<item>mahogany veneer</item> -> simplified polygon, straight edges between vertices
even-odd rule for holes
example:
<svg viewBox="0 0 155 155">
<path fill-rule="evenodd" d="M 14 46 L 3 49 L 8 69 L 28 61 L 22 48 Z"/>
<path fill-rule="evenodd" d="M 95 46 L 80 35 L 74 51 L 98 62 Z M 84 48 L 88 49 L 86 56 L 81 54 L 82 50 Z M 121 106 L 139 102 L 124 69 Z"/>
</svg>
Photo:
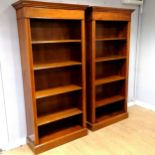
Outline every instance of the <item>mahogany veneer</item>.
<svg viewBox="0 0 155 155">
<path fill-rule="evenodd" d="M 100 7 L 89 7 L 86 13 L 87 47 L 87 115 L 88 127 L 92 130 L 96 130 L 105 126 L 123 119 L 128 117 L 127 106 L 128 75 L 129 50 L 130 32 L 130 23 L 132 10 L 121 9 Z"/>
<path fill-rule="evenodd" d="M 42 2 L 23 0 L 21 0 L 13 4 L 17 12 L 17 16 L 19 36 L 21 56 L 22 67 L 24 86 L 25 100 L 27 127 L 27 143 L 35 153 L 40 153 L 47 150 L 70 141 L 85 135 L 87 134 L 86 123 L 86 91 L 85 76 L 86 72 L 85 67 L 85 18 L 84 13 L 86 6 L 81 5 L 63 4 Z"/>
</svg>

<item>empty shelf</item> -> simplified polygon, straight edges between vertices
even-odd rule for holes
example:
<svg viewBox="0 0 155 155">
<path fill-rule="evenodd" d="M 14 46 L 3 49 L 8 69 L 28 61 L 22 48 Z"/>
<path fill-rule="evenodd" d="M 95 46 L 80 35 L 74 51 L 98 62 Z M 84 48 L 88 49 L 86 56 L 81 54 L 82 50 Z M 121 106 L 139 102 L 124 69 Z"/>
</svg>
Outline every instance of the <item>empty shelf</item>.
<svg viewBox="0 0 155 155">
<path fill-rule="evenodd" d="M 62 62 L 49 63 L 35 64 L 34 66 L 34 70 L 39 70 L 48 69 L 52 68 L 50 69 L 55 68 L 64 67 L 71 66 L 80 65 L 83 63 L 76 61 L 66 61 Z"/>
<path fill-rule="evenodd" d="M 110 56 L 108 57 L 102 57 L 96 58 L 96 62 L 103 62 L 108 61 L 119 60 L 126 59 L 126 56 Z"/>
<path fill-rule="evenodd" d="M 97 101 L 96 102 L 96 107 L 99 107 L 110 104 L 111 103 L 113 103 L 124 100 L 126 98 L 124 96 L 119 95 L 110 97 Z"/>
<path fill-rule="evenodd" d="M 44 98 L 45 97 L 52 96 L 56 95 L 70 92 L 78 90 L 79 90 L 83 89 L 79 86 L 77 85 L 69 85 L 67 86 L 63 86 L 55 88 L 48 89 L 42 90 L 37 91 L 36 94 L 36 99 Z"/>
<path fill-rule="evenodd" d="M 119 115 L 121 115 L 126 112 L 122 111 L 124 110 L 120 110 L 118 111 L 112 112 L 101 115 L 103 116 L 98 116 L 96 119 L 97 122 L 106 121 L 104 120 L 108 121 L 106 120 L 111 119 L 114 117 L 115 117 Z"/>
<path fill-rule="evenodd" d="M 38 117 L 38 121 L 37 122 L 38 126 L 44 125 L 52 122 L 66 118 L 77 115 L 82 113 L 82 111 L 80 109 L 76 108 L 69 108 L 71 109 L 62 110 L 64 111 L 56 112 L 54 113 L 41 116 Z"/>
<path fill-rule="evenodd" d="M 103 84 L 109 83 L 117 81 L 120 81 L 125 79 L 125 77 L 119 76 L 110 76 L 108 77 L 107 77 L 99 79 L 96 80 L 95 83 L 96 86 Z"/>
<path fill-rule="evenodd" d="M 32 44 L 43 44 L 56 43 L 69 43 L 72 42 L 70 43 L 77 42 L 81 42 L 81 40 L 71 40 L 67 39 L 69 40 L 65 39 L 67 40 L 51 40 L 37 41 L 32 41 Z"/>
<path fill-rule="evenodd" d="M 40 138 L 40 143 L 43 143 L 48 141 L 52 139 L 53 141 L 55 139 L 64 137 L 64 136 L 72 134 L 78 132 L 78 131 L 83 129 L 82 128 L 80 125 L 71 125 L 73 126 L 68 126 L 58 130 L 57 129 L 54 131 L 52 131 L 48 133 L 48 132 L 42 136 Z"/>
<path fill-rule="evenodd" d="M 123 37 L 122 38 L 118 37 L 115 37 L 111 38 L 97 38 L 96 41 L 107 41 L 120 40 L 127 40 L 127 38 Z"/>
</svg>

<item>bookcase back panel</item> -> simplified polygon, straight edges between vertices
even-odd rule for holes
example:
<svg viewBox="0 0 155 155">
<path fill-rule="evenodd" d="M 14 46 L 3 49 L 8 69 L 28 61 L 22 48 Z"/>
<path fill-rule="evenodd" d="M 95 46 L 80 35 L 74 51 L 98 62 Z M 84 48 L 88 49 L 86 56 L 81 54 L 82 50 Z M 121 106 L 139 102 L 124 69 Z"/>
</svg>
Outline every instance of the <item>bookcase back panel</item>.
<svg viewBox="0 0 155 155">
<path fill-rule="evenodd" d="M 77 115 L 79 116 L 75 116 L 70 118 L 64 119 L 60 121 L 55 122 L 45 125 L 39 127 L 39 133 L 40 143 L 42 143 L 51 139 L 53 139 L 53 140 L 61 136 L 65 136 L 65 134 L 69 134 L 79 129 L 82 125 L 81 123 L 82 115 Z"/>
<path fill-rule="evenodd" d="M 81 21 L 79 20 L 56 20 L 38 19 L 31 19 L 30 23 L 31 25 L 31 31 L 32 41 L 37 41 L 52 40 L 56 40 L 73 39 L 80 39 L 81 37 Z"/>
<path fill-rule="evenodd" d="M 96 38 L 100 39 L 101 38 L 126 38 L 127 36 L 127 22 L 124 22 L 120 21 L 122 22 L 117 21 L 113 22 L 115 21 L 97 21 L 96 24 Z"/>
<path fill-rule="evenodd" d="M 97 122 L 99 122 L 106 119 L 110 117 L 113 117 L 114 116 L 122 113 L 125 112 L 124 106 L 125 102 L 124 101 L 121 101 L 111 104 L 101 107 L 97 108 L 96 113 Z"/>
<path fill-rule="evenodd" d="M 57 112 L 60 111 L 62 111 L 66 109 L 73 108 L 77 108 L 82 109 L 82 96 L 81 91 L 76 92 L 68 93 L 54 96 L 46 98 L 40 99 L 37 100 L 37 112 L 38 116 L 44 115 Z"/>
<path fill-rule="evenodd" d="M 33 56 L 34 64 L 45 63 L 59 62 L 72 60 L 81 62 L 81 44 L 79 43 L 62 43 L 60 44 L 47 44 L 33 45 Z"/>
<path fill-rule="evenodd" d="M 70 85 L 71 84 L 75 84 L 81 86 L 82 84 L 81 70 L 81 66 L 77 66 L 76 68 L 75 66 L 73 67 L 60 68 L 45 70 L 35 71 L 35 84 L 36 90 L 39 90 L 51 88 L 62 86 Z"/>
<path fill-rule="evenodd" d="M 118 95 L 122 96 L 126 95 L 124 94 L 125 90 L 125 85 L 124 81 L 118 81 L 120 82 L 115 82 L 102 85 L 96 87 L 96 101 L 97 101 L 110 97 Z"/>
<path fill-rule="evenodd" d="M 127 46 L 126 48 L 126 43 L 125 39 L 123 42 L 122 40 L 120 41 L 97 41 L 96 44 L 96 58 L 100 57 L 115 56 L 126 56 L 126 52 Z"/>
<path fill-rule="evenodd" d="M 102 78 L 110 76 L 112 76 L 116 75 L 123 76 L 125 75 L 125 68 L 126 64 L 125 62 L 127 61 L 123 60 L 118 60 L 120 61 L 116 60 L 118 61 L 111 61 L 99 63 L 96 64 L 96 79 Z"/>
</svg>

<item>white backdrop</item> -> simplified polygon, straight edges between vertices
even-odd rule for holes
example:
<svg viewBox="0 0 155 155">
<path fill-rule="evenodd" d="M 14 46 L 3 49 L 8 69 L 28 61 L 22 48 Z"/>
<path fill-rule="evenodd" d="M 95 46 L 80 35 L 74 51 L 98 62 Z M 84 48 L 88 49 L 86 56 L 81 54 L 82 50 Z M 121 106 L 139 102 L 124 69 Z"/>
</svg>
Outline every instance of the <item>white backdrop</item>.
<svg viewBox="0 0 155 155">
<path fill-rule="evenodd" d="M 136 84 L 136 99 L 141 102 L 140 104 L 144 106 L 155 110 L 155 20 L 154 18 L 155 14 L 155 10 L 154 8 L 155 4 L 155 0 L 148 0 L 144 1 L 144 5 L 142 19 L 141 23 L 142 27 L 141 28 L 140 43 L 140 47 L 138 55 L 137 75 Z"/>
<path fill-rule="evenodd" d="M 0 149 L 5 149 L 6 146 L 9 140 L 8 137 L 7 123 L 5 109 L 6 111 L 5 106 L 4 98 L 3 85 L 2 79 L 1 68 L 1 63 L 0 66 Z"/>
</svg>

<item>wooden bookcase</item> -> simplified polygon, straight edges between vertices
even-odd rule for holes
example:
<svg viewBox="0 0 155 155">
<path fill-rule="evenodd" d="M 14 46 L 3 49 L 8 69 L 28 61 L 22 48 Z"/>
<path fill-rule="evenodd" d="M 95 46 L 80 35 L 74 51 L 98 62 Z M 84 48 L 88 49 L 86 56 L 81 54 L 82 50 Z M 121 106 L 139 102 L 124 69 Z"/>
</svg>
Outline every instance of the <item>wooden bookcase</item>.
<svg viewBox="0 0 155 155">
<path fill-rule="evenodd" d="M 86 75 L 85 66 L 85 18 L 84 13 L 86 6 L 78 5 L 41 2 L 21 0 L 13 4 L 17 12 L 17 16 L 19 36 L 23 76 L 25 100 L 27 127 L 27 143 L 35 153 L 39 153 L 78 138 L 87 134 L 86 123 L 86 98 L 85 73 Z"/>
<path fill-rule="evenodd" d="M 128 79 L 128 72 L 129 52 L 130 30 L 130 23 L 132 10 L 119 9 L 113 8 L 96 7 L 92 7 L 87 9 L 86 15 L 87 45 L 87 115 L 88 127 L 92 130 L 96 130 L 100 128 L 110 124 L 128 117 L 127 108 L 127 101 Z"/>
</svg>

